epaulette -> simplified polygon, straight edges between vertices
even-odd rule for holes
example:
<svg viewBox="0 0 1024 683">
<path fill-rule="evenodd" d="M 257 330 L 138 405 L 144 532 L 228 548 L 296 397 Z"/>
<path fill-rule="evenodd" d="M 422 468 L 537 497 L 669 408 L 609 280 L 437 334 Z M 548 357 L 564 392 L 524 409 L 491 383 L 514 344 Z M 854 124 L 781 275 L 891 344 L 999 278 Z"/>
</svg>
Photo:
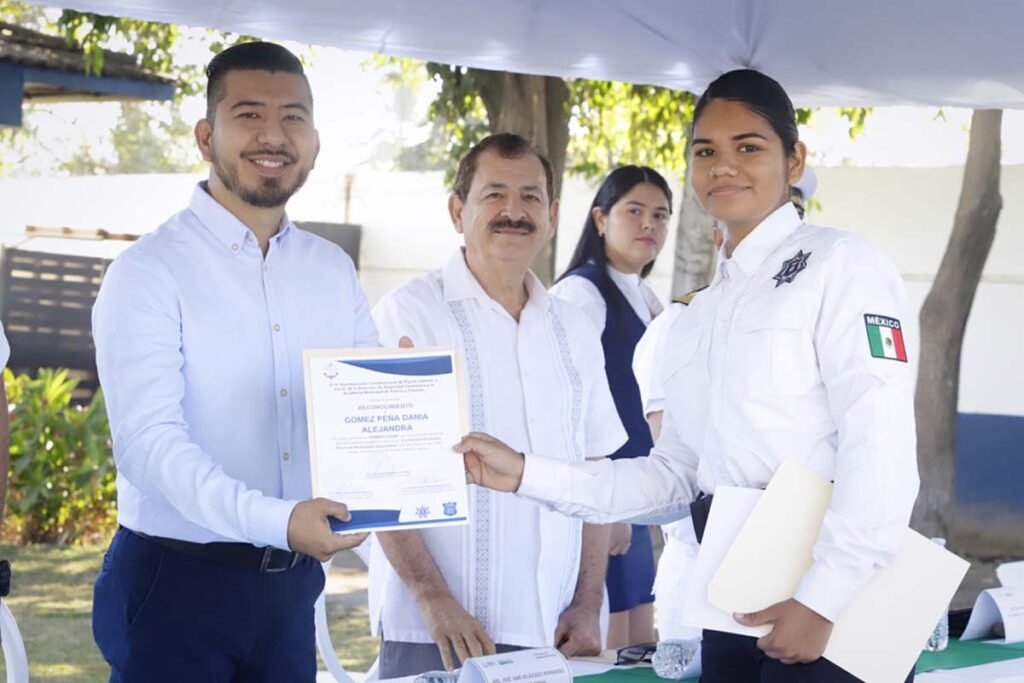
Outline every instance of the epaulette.
<svg viewBox="0 0 1024 683">
<path fill-rule="evenodd" d="M 705 286 L 674 298 L 673 302 L 682 304 L 688 306 L 692 301 L 697 294 L 702 291 L 708 287 L 706 284 Z"/>
</svg>

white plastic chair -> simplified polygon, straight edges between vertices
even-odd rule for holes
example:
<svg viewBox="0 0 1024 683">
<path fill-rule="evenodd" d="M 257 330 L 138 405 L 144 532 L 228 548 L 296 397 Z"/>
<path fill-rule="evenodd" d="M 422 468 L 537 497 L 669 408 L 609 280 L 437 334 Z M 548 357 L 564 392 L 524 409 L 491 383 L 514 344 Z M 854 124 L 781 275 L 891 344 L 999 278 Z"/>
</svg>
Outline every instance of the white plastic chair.
<svg viewBox="0 0 1024 683">
<path fill-rule="evenodd" d="M 6 683 L 29 683 L 29 671 L 27 657 L 23 640 L 13 615 L 4 601 L 0 600 L 0 638 L 2 638 L 2 648 L 7 672 Z"/>
</svg>

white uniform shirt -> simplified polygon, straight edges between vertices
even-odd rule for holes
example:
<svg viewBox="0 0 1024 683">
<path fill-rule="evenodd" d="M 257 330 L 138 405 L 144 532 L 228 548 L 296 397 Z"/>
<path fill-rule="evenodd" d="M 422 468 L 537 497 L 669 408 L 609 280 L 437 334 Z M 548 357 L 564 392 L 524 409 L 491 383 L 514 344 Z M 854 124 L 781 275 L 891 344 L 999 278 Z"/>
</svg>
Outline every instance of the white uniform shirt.
<svg viewBox="0 0 1024 683">
<path fill-rule="evenodd" d="M 652 321 L 635 348 L 632 366 L 639 390 L 645 416 L 665 409 L 665 360 L 669 343 L 669 332 L 685 307 L 683 303 L 673 302 Z"/>
<path fill-rule="evenodd" d="M 597 523 L 635 517 L 665 521 L 684 512 L 699 490 L 711 493 L 720 485 L 763 488 L 783 461 L 792 457 L 836 484 L 814 551 L 814 562 L 795 594 L 799 601 L 834 622 L 876 569 L 890 562 L 906 529 L 918 487 L 913 406 L 913 377 L 908 363 L 872 354 L 867 323 L 881 319 L 905 322 L 903 283 L 893 265 L 879 250 L 852 234 L 802 223 L 789 202 L 765 219 L 720 265 L 713 281 L 682 313 L 671 331 L 663 431 L 649 458 L 591 463 L 575 467 L 543 458 L 528 458 L 520 493 Z"/>
<path fill-rule="evenodd" d="M 607 305 L 596 286 L 589 280 L 578 275 L 571 275 L 554 284 L 550 289 L 550 293 L 579 307 L 602 333 L 606 323 Z M 649 325 L 654 318 L 660 314 L 663 308 L 657 297 L 638 274 L 624 273 L 608 265 L 607 270 L 611 279 L 621 292 L 644 325 Z"/>
<path fill-rule="evenodd" d="M 200 542 L 233 540 L 287 548 L 287 523 L 295 503 L 311 496 L 302 360 L 302 349 L 377 345 L 377 335 L 351 260 L 339 247 L 298 229 L 285 218 L 264 259 L 253 233 L 199 186 L 188 207 L 120 255 L 108 269 L 92 313 L 99 376 L 106 400 L 117 466 L 118 514 L 120 524 L 147 534 Z"/>
<path fill-rule="evenodd" d="M 524 452 L 543 452 L 560 460 L 573 461 L 613 453 L 626 439 L 605 378 L 603 352 L 591 326 L 576 308 L 549 295 L 535 275 L 528 273 L 528 301 L 517 322 L 483 290 L 468 268 L 460 249 L 444 269 L 413 280 L 386 295 L 372 311 L 385 345 L 396 345 L 403 334 L 411 338 L 415 346 L 453 346 L 460 352 L 466 369 L 472 428 L 491 433 Z M 494 642 L 525 646 L 552 646 L 559 614 L 572 602 L 577 582 L 582 536 L 582 523 L 510 495 L 470 486 L 471 525 L 457 528 L 436 528 L 419 531 L 454 597 L 481 622 Z M 374 544 L 370 565 L 370 614 L 375 636 L 381 627 L 388 641 L 433 643 L 411 593 L 388 563 L 378 544 Z"/>
<path fill-rule="evenodd" d="M 5 368 L 10 358 L 10 352 L 11 350 L 3 328 L 2 322 L 0 322 L 0 370 Z"/>
<path fill-rule="evenodd" d="M 658 562 L 653 590 L 658 621 L 659 635 L 663 638 L 687 639 L 701 636 L 700 630 L 682 624 L 683 608 L 689 581 L 699 552 L 699 547 L 691 520 L 686 518 L 662 526 L 665 543 Z M 651 322 L 635 349 L 632 363 L 645 416 L 665 410 L 665 389 L 666 357 L 670 343 L 670 332 L 687 305 L 675 301 Z"/>
</svg>

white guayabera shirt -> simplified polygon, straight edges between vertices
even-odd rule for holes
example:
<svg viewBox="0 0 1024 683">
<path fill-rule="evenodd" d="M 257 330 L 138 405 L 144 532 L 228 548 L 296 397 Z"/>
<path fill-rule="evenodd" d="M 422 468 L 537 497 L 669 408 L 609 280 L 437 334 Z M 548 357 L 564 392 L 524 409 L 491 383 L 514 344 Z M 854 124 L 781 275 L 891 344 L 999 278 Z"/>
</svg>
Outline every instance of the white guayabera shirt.
<svg viewBox="0 0 1024 683">
<path fill-rule="evenodd" d="M 92 313 L 99 376 L 106 400 L 117 467 L 118 519 L 127 529 L 194 542 L 237 541 L 287 549 L 287 525 L 294 505 L 311 496 L 302 349 L 377 346 L 377 334 L 351 259 L 337 246 L 293 226 L 286 216 L 265 257 L 251 231 L 199 186 L 188 207 L 120 255 L 108 269 Z"/>
<path fill-rule="evenodd" d="M 500 304 L 489 297 L 472 274 L 460 249 L 443 269 L 415 279 L 386 295 L 372 311 L 384 345 L 396 346 L 402 336 L 410 337 L 415 346 L 453 346 L 462 358 L 467 382 L 471 428 L 490 433 L 523 452 L 542 452 L 558 460 L 569 462 L 613 453 L 626 439 L 606 381 L 602 348 L 591 323 L 574 306 L 549 295 L 533 273 L 527 273 L 528 301 L 517 323 Z M 453 595 L 469 613 L 479 620 L 495 643 L 525 646 L 552 646 L 558 618 L 574 597 L 580 562 L 582 523 L 514 496 L 470 486 L 470 526 L 426 529 L 419 532 Z M 390 641 L 433 643 L 413 596 L 390 565 L 376 543 L 370 563 L 369 601 L 372 628 Z"/>
<path fill-rule="evenodd" d="M 712 494 L 718 485 L 764 488 L 783 460 L 793 458 L 835 483 L 832 500 L 814 549 L 814 562 L 796 592 L 797 600 L 834 622 L 876 569 L 890 562 L 907 526 L 918 486 L 912 374 L 902 337 L 905 289 L 896 269 L 878 249 L 852 234 L 802 223 L 789 202 L 765 219 L 719 266 L 713 282 L 680 313 L 671 330 L 666 359 L 666 399 L 662 433 L 649 458 L 570 465 L 535 455 L 528 457 L 520 494 L 597 523 L 624 517 L 663 522 L 681 515 L 700 490 Z M 894 348 L 878 348 L 879 327 L 885 328 Z"/>
</svg>

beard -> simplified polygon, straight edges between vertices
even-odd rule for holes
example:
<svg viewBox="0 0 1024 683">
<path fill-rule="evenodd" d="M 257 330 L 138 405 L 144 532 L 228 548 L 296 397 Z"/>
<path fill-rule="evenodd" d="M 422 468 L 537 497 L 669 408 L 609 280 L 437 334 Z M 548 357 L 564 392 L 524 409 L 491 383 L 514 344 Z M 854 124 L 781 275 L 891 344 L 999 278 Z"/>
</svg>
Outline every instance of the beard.
<svg viewBox="0 0 1024 683">
<path fill-rule="evenodd" d="M 238 163 L 228 163 L 221 159 L 215 149 L 211 147 L 211 165 L 218 178 L 230 192 L 249 205 L 260 208 L 275 208 L 283 206 L 303 185 L 308 177 L 311 168 L 301 168 L 294 182 L 285 185 L 280 178 L 261 178 L 256 186 L 243 184 L 239 176 Z M 294 162 L 294 158 L 290 155 L 280 154 L 290 162 Z"/>
</svg>

